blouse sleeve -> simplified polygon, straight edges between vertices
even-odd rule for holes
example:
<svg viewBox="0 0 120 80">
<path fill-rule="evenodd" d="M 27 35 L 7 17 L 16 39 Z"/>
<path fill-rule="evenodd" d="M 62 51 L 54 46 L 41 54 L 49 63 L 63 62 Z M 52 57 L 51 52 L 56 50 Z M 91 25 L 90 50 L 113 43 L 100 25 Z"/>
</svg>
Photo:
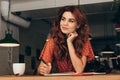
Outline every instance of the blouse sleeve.
<svg viewBox="0 0 120 80">
<path fill-rule="evenodd" d="M 53 57 L 53 50 L 54 44 L 53 39 L 49 39 L 45 44 L 43 48 L 40 56 L 39 59 L 41 58 L 45 60 L 47 62 L 52 62 L 52 57 L 53 59 L 52 55 Z"/>
<path fill-rule="evenodd" d="M 82 55 L 87 56 L 87 61 L 90 61 L 94 59 L 94 55 L 90 41 L 88 40 L 85 44 L 84 49 L 83 47 Z"/>
</svg>

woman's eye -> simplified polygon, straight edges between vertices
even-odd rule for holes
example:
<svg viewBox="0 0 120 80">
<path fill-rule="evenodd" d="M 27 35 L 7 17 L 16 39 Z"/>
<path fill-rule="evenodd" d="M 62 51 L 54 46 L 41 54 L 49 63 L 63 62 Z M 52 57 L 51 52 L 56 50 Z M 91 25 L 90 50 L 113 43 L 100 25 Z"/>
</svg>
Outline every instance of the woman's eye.
<svg viewBox="0 0 120 80">
<path fill-rule="evenodd" d="M 69 22 L 74 23 L 76 21 L 72 20 L 69 20 Z"/>
<path fill-rule="evenodd" d="M 65 20 L 65 18 L 61 18 L 61 20 Z"/>
</svg>

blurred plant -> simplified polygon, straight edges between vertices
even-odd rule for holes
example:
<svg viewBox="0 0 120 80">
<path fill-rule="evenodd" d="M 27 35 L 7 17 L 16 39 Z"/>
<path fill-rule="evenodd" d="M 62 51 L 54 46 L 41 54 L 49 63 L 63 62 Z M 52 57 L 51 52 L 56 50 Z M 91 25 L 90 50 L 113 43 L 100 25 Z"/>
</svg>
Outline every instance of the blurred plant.
<svg viewBox="0 0 120 80">
<path fill-rule="evenodd" d="M 111 21 L 116 24 L 120 24 L 120 0 L 114 0 L 112 7 L 112 10 L 115 11 L 113 20 Z"/>
<path fill-rule="evenodd" d="M 120 0 L 114 0 L 112 7 L 112 10 L 115 11 L 113 21 L 112 19 L 113 23 L 118 24 L 120 24 Z"/>
<path fill-rule="evenodd" d="M 111 10 L 117 10 L 119 8 L 120 4 L 120 0 L 114 0 L 112 5 Z"/>
</svg>

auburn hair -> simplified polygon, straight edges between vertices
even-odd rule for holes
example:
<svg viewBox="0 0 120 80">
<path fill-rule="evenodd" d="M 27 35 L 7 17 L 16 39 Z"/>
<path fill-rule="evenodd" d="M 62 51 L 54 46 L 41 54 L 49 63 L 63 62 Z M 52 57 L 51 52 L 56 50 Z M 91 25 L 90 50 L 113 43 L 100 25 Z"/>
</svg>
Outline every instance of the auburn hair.
<svg viewBox="0 0 120 80">
<path fill-rule="evenodd" d="M 61 32 L 60 27 L 60 23 L 63 13 L 67 11 L 71 12 L 74 16 L 77 22 L 80 26 L 76 31 L 78 34 L 77 38 L 73 41 L 73 43 L 75 50 L 76 54 L 80 59 L 81 57 L 81 53 L 85 44 L 85 43 L 88 39 L 89 30 L 89 26 L 88 26 L 86 17 L 82 11 L 76 6 L 66 6 L 64 7 L 63 7 L 59 10 L 57 15 L 53 24 L 51 37 L 53 38 L 55 46 L 54 47 L 54 54 L 55 58 L 61 60 L 68 57 L 68 49 L 66 39 L 67 41 L 67 36 Z"/>
</svg>

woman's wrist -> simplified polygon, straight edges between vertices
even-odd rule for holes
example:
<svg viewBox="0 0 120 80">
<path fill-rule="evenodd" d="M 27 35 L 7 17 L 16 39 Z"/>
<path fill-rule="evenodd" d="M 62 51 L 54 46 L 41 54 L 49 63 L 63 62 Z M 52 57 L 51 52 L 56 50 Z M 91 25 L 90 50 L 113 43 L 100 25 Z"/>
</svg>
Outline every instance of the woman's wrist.
<svg viewBox="0 0 120 80">
<path fill-rule="evenodd" d="M 70 46 L 73 46 L 73 43 L 71 41 L 67 41 L 68 48 Z"/>
<path fill-rule="evenodd" d="M 67 39 L 67 44 L 71 44 L 72 42 L 68 40 Z"/>
</svg>

